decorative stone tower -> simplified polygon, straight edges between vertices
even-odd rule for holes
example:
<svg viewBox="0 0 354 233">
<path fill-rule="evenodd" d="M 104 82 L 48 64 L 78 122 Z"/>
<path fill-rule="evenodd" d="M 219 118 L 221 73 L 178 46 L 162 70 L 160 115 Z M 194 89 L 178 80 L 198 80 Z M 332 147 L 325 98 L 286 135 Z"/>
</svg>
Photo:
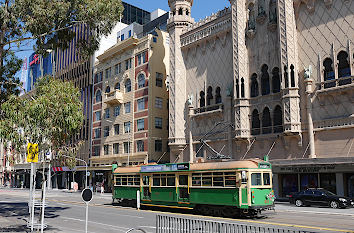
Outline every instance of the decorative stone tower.
<svg viewBox="0 0 354 233">
<path fill-rule="evenodd" d="M 246 5 L 246 0 L 230 0 L 232 11 L 232 29 L 233 51 L 233 74 L 234 78 L 235 120 L 235 137 L 242 140 L 244 139 L 248 139 L 250 135 L 250 122 L 249 117 L 250 113 L 249 102 L 250 95 L 249 91 L 248 58 L 247 50 L 246 46 L 245 39 L 247 16 L 245 5 Z"/>
<path fill-rule="evenodd" d="M 169 33 L 170 41 L 170 64 L 169 87 L 169 135 L 170 157 L 171 162 L 183 160 L 183 151 L 186 145 L 186 137 L 185 130 L 186 124 L 185 117 L 188 113 L 187 99 L 186 94 L 186 71 L 181 49 L 180 37 L 183 29 L 191 25 L 194 21 L 191 17 L 191 8 L 193 4 L 193 0 L 169 0 L 168 2 L 171 11 L 171 15 L 168 21 L 167 29 Z"/>
</svg>

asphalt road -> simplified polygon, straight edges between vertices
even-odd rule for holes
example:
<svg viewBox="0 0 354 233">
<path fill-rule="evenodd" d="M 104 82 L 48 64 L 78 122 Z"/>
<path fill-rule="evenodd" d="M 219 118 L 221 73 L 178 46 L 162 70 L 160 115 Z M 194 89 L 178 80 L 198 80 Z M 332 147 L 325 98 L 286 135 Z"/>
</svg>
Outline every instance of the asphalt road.
<svg viewBox="0 0 354 233">
<path fill-rule="evenodd" d="M 143 229 L 147 232 L 155 232 L 155 223 L 157 214 L 199 219 L 248 225 L 253 225 L 278 228 L 294 229 L 294 228 L 312 232 L 349 232 L 354 233 L 354 209 L 335 209 L 316 207 L 296 207 L 286 203 L 276 204 L 276 210 L 265 213 L 265 217 L 260 219 L 230 219 L 217 217 L 194 215 L 192 211 L 159 208 L 138 210 L 131 207 L 115 206 L 111 205 L 111 196 L 108 194 L 95 194 L 92 201 L 89 205 L 89 213 L 88 232 L 93 233 L 116 232 L 127 232 L 129 229 L 138 227 Z M 47 196 L 48 206 L 46 209 L 45 222 L 50 226 L 45 232 L 53 233 L 58 232 L 85 232 L 85 210 L 86 206 L 81 199 L 80 193 L 72 193 L 66 192 L 61 191 L 50 191 Z M 0 232 L 31 232 L 25 227 L 28 216 L 28 209 L 27 205 L 28 197 L 28 190 L 0 189 Z"/>
</svg>

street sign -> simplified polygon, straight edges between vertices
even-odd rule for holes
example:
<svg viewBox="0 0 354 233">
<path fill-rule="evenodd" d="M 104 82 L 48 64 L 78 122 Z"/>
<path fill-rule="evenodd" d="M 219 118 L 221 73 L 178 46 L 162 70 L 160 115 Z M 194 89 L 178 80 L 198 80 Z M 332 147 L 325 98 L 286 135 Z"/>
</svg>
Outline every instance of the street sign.
<svg viewBox="0 0 354 233">
<path fill-rule="evenodd" d="M 91 201 L 92 199 L 93 194 L 91 190 L 92 189 L 87 189 L 87 188 L 83 190 L 81 196 L 82 194 L 82 197 L 83 201 L 87 203 Z"/>
<path fill-rule="evenodd" d="M 90 176 L 90 171 L 87 171 L 86 176 Z"/>
<path fill-rule="evenodd" d="M 27 162 L 33 162 L 37 163 L 38 161 L 38 144 L 36 144 L 28 143 L 27 148 Z"/>
</svg>

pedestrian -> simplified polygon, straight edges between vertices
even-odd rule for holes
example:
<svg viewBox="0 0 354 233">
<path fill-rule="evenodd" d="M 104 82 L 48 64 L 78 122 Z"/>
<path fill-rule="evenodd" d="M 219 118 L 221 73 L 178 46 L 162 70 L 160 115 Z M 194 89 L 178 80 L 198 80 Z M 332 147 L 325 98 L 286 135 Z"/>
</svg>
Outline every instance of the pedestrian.
<svg viewBox="0 0 354 233">
<path fill-rule="evenodd" d="M 101 184 L 101 194 L 105 193 L 104 192 L 104 179 Z"/>
</svg>

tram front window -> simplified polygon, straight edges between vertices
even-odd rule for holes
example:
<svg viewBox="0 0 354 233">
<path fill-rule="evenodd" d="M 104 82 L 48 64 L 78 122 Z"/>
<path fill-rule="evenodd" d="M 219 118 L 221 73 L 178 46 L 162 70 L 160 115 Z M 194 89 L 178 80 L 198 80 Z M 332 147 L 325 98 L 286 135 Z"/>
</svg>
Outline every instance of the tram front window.
<svg viewBox="0 0 354 233">
<path fill-rule="evenodd" d="M 252 173 L 251 176 L 251 185 L 258 186 L 262 185 L 261 173 Z"/>
<path fill-rule="evenodd" d="M 270 185 L 270 173 L 263 173 L 263 185 Z"/>
</svg>

